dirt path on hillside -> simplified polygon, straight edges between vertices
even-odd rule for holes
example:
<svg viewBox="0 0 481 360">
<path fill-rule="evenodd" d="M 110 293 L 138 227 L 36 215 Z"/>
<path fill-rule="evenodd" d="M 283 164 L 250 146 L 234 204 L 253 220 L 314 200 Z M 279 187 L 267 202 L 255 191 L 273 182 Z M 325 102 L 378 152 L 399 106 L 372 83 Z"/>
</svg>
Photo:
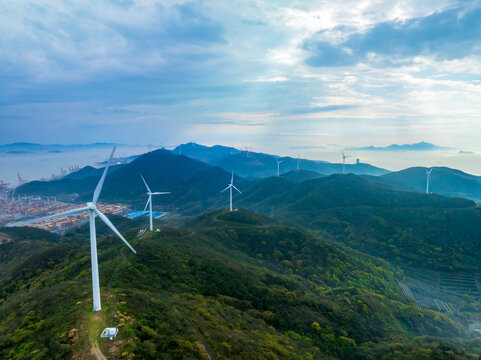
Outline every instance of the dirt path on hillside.
<svg viewBox="0 0 481 360">
<path fill-rule="evenodd" d="M 93 347 L 92 345 L 91 351 L 92 355 L 94 355 L 97 360 L 107 360 L 107 359 L 100 350 L 98 346 L 98 344 L 94 339 L 93 343 Z"/>
<path fill-rule="evenodd" d="M 97 340 L 97 334 L 91 334 L 91 347 L 90 351 L 92 356 L 97 360 L 107 360 L 107 359 L 103 354 L 99 347 Z M 108 286 L 109 292 L 112 288 L 112 283 L 116 275 L 119 270 L 121 265 L 125 263 L 126 259 L 124 252 L 124 248 L 121 248 L 120 252 L 122 256 L 122 261 L 116 266 L 112 275 L 109 281 Z M 94 316 L 95 320 L 100 320 L 100 315 L 102 314 L 96 313 Z"/>
<path fill-rule="evenodd" d="M 99 347 L 98 340 L 99 335 L 97 331 L 97 324 L 102 322 L 103 316 L 99 312 L 95 312 L 89 316 L 90 318 L 88 327 L 89 331 L 90 349 L 90 353 L 93 359 L 100 360 L 108 360 L 103 354 Z"/>
</svg>

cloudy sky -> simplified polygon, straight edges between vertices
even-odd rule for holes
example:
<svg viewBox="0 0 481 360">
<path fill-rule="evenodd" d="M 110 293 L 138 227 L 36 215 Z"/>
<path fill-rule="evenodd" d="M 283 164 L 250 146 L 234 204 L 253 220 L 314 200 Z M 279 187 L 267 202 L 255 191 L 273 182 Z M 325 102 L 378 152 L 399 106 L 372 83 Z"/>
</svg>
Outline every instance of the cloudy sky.
<svg viewBox="0 0 481 360">
<path fill-rule="evenodd" d="M 301 146 L 319 146 L 333 143 L 348 146 L 383 145 L 424 141 L 471 150 L 481 150 L 481 1 L 415 0 L 393 1 L 372 0 L 334 1 L 208 0 L 184 1 L 169 0 L 23 1 L 0 1 L 0 143 L 23 141 L 46 143 L 86 143 L 95 142 L 148 143 L 171 145 L 188 141 L 252 147 L 263 150 L 270 146 L 281 150 Z"/>
</svg>

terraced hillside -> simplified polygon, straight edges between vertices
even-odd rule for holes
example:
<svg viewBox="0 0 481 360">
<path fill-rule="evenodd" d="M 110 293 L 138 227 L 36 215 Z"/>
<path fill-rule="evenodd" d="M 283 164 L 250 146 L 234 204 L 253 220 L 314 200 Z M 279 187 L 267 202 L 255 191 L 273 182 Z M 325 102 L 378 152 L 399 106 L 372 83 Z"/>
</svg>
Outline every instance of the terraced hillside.
<svg viewBox="0 0 481 360">
<path fill-rule="evenodd" d="M 448 312 L 466 318 L 474 318 L 481 315 L 481 305 L 478 300 L 481 295 L 481 290 L 479 284 L 479 275 L 475 273 L 436 271 L 432 271 L 424 269 L 405 268 L 404 273 L 405 277 L 403 282 L 409 289 L 412 293 L 412 296 L 420 307 L 429 308 L 444 312 Z"/>
</svg>

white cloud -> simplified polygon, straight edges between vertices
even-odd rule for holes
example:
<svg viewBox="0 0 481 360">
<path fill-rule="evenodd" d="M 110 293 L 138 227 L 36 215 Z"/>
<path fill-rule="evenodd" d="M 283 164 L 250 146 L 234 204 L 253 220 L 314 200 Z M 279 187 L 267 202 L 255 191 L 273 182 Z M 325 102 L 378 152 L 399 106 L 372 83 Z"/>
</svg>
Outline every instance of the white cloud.
<svg viewBox="0 0 481 360">
<path fill-rule="evenodd" d="M 245 82 L 284 82 L 289 80 L 287 77 L 283 76 L 274 76 L 268 77 L 260 76 L 253 80 L 245 80 Z"/>
<path fill-rule="evenodd" d="M 21 131 L 12 120 L 16 114 L 39 125 L 50 120 L 72 130 L 81 123 L 103 126 L 118 124 L 126 142 L 135 130 L 129 123 L 148 125 L 160 133 L 168 122 L 178 139 L 182 135 L 211 142 L 233 141 L 238 134 L 246 144 L 249 136 L 258 141 L 270 142 L 275 134 L 281 133 L 289 143 L 308 137 L 310 141 L 335 142 L 338 137 L 363 144 L 381 134 L 383 139 L 394 138 L 400 133 L 415 137 L 437 131 L 437 139 L 448 139 L 459 124 L 481 136 L 477 118 L 481 112 L 480 95 L 481 59 L 473 54 L 462 59 L 440 61 L 428 56 L 417 56 L 389 64 L 385 56 L 370 55 L 369 61 L 350 66 L 313 69 L 305 64 L 307 54 L 301 45 L 314 35 L 333 44 L 343 43 L 351 33 L 364 32 L 383 21 L 405 21 L 460 5 L 457 1 L 373 0 L 325 1 L 280 3 L 267 0 L 225 2 L 217 0 L 208 0 L 199 2 L 138 0 L 131 6 L 118 6 L 106 0 L 74 2 L 47 0 L 42 2 L 24 1 L 0 5 L 0 56 L 2 91 L 15 106 L 2 106 L 1 122 L 9 119 L 11 126 L 4 137 L 21 139 Z M 206 25 L 186 33 L 185 17 Z M 325 109 L 316 113 L 293 114 L 292 110 L 308 107 Z M 178 9 L 181 5 L 189 7 L 184 14 Z M 172 22 L 179 21 L 183 26 L 172 28 Z M 91 114 L 96 109 L 105 109 L 99 114 Z M 203 43 L 203 37 L 214 39 Z M 340 107 L 328 111 L 332 105 Z M 460 137 L 463 129 L 456 129 Z"/>
</svg>

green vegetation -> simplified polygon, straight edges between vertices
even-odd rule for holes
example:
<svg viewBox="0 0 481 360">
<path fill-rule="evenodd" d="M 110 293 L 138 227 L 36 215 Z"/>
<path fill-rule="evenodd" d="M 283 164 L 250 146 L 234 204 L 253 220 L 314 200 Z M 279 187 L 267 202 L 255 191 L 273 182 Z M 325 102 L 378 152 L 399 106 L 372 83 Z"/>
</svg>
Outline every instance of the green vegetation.
<svg viewBox="0 0 481 360">
<path fill-rule="evenodd" d="M 144 207 L 146 189 L 140 177 L 142 173 L 152 190 L 169 191 L 173 194 L 164 196 L 156 200 L 158 204 L 166 204 L 169 211 L 176 209 L 182 204 L 183 212 L 198 213 L 212 205 L 213 199 L 230 179 L 231 174 L 220 168 L 211 166 L 184 156 L 177 156 L 165 150 L 157 150 L 143 155 L 128 164 L 114 167 L 114 171 L 110 169 L 102 191 L 101 201 L 120 202 Z M 79 174 L 75 173 L 59 180 L 51 181 L 33 181 L 19 186 L 16 192 L 21 194 L 49 196 L 55 195 L 60 199 L 72 199 L 71 195 L 77 193 L 77 201 L 90 201 L 95 187 L 99 180 L 101 173 L 84 168 Z M 248 184 L 245 179 L 236 178 L 236 185 Z"/>
<path fill-rule="evenodd" d="M 431 176 L 432 183 L 430 186 L 430 192 L 447 196 L 468 198 L 479 203 L 481 200 L 481 179 L 477 176 L 471 175 L 458 170 L 445 167 L 434 167 Z M 368 177 L 374 182 L 386 184 L 395 188 L 421 192 L 425 192 L 426 188 L 426 168 L 422 167 L 414 167 L 390 173 L 377 177 Z"/>
<path fill-rule="evenodd" d="M 245 190 L 246 196 L 237 198 L 239 203 L 260 212 L 273 215 L 279 219 L 330 235 L 334 239 L 356 249 L 385 259 L 399 265 L 450 271 L 467 271 L 472 272 L 481 270 L 481 254 L 478 250 L 481 236 L 481 210 L 470 200 L 396 190 L 370 182 L 354 175 L 334 175 L 329 177 L 305 181 L 299 184 L 290 182 L 284 179 L 272 178 L 257 183 Z"/>
<path fill-rule="evenodd" d="M 203 214 L 186 222 L 178 228 L 161 227 L 161 233 L 148 233 L 139 239 L 135 238 L 139 224 L 115 217 L 113 219 L 136 249 L 137 256 L 125 251 L 127 257 L 113 281 L 112 292 L 106 288 L 114 269 L 121 261 L 119 250 L 122 245 L 113 236 L 99 237 L 99 258 L 103 311 L 91 314 L 90 260 L 86 226 L 61 238 L 47 239 L 42 232 L 24 248 L 20 229 L 11 230 L 12 242 L 0 246 L 1 269 L 6 276 L 0 277 L 0 358 L 21 359 L 88 358 L 94 357 L 92 350 L 98 345 L 107 358 L 144 359 L 208 359 L 206 351 L 211 350 L 217 359 L 469 359 L 477 359 L 480 352 L 475 341 L 461 340 L 462 330 L 443 314 L 416 308 L 402 293 L 397 283 L 401 273 L 384 261 L 332 243 L 329 236 L 316 235 L 298 228 L 289 227 L 257 214 L 242 210 L 232 213 L 217 211 Z M 99 331 L 106 326 L 119 326 L 120 332 L 115 341 L 98 339 Z M 99 235 L 105 230 L 99 223 Z M 30 253 L 22 254 L 28 247 Z"/>
</svg>

